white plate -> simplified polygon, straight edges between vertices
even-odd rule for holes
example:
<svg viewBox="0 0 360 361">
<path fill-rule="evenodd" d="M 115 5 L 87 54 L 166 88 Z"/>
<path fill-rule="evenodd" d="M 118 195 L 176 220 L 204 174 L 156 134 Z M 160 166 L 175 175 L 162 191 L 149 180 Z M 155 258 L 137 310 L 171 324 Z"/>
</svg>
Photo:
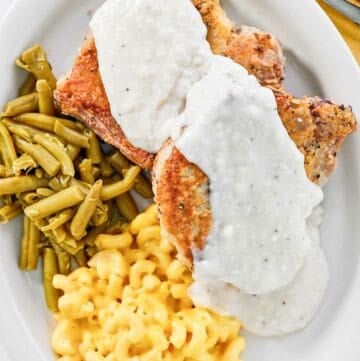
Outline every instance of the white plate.
<svg viewBox="0 0 360 361">
<path fill-rule="evenodd" d="M 322 241 L 331 269 L 331 279 L 328 294 L 321 310 L 312 324 L 305 331 L 283 338 L 263 339 L 247 337 L 247 350 L 244 356 L 245 361 L 360 361 L 360 349 L 358 342 L 360 319 L 360 272 L 359 267 L 360 245 L 360 193 L 359 189 L 360 179 L 359 165 L 360 145 L 359 134 L 348 139 L 340 154 L 338 168 L 325 189 L 325 214 L 322 229 Z M 280 39 L 286 50 L 288 62 L 286 86 L 297 95 L 325 95 L 339 103 L 352 104 L 360 120 L 360 74 L 359 69 L 346 46 L 332 24 L 313 0 L 226 0 L 225 4 L 230 16 L 238 23 L 254 25 L 272 32 Z M 0 25 L 0 61 L 1 81 L 0 104 L 13 96 L 24 75 L 13 66 L 15 57 L 24 49 L 38 41 L 44 45 L 57 75 L 63 74 L 70 66 L 86 32 L 91 13 L 102 1 L 98 0 L 19 0 L 14 2 L 6 17 Z M 0 345 L 0 360 L 6 360 L 7 355 L 10 360 L 49 361 L 53 359 L 49 344 L 52 319 L 45 309 L 39 274 L 24 274 L 18 270 L 17 263 L 21 226 L 19 221 L 0 228 Z"/>
</svg>

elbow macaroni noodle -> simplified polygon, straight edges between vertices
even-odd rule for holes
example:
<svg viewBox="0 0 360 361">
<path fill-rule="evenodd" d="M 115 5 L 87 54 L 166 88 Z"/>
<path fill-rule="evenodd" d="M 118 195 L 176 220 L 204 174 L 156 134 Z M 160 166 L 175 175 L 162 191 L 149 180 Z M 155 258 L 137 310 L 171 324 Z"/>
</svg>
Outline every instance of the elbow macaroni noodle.
<svg viewBox="0 0 360 361">
<path fill-rule="evenodd" d="M 159 360 L 174 361 L 238 361 L 244 346 L 244 340 L 239 334 L 241 326 L 239 321 L 193 305 L 187 293 L 192 281 L 191 271 L 175 258 L 176 254 L 175 248 L 160 236 L 156 206 L 150 206 L 146 211 L 135 218 L 122 234 L 115 236 L 100 235 L 96 241 L 100 251 L 89 262 L 89 268 L 81 267 L 68 276 L 56 275 L 53 282 L 55 287 L 63 291 L 63 295 L 59 300 L 59 311 L 56 315 L 57 325 L 52 337 L 52 347 L 59 356 L 61 361 L 155 361 Z"/>
</svg>

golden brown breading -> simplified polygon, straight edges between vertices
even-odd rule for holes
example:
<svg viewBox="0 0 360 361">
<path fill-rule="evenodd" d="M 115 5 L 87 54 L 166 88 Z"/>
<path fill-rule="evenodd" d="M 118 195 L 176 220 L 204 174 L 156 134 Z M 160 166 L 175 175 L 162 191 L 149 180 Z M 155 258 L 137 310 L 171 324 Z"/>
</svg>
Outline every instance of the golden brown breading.
<svg viewBox="0 0 360 361">
<path fill-rule="evenodd" d="M 98 66 L 97 53 L 93 37 L 89 36 L 85 41 L 72 69 L 70 73 L 63 79 L 58 82 L 54 95 L 58 107 L 62 113 L 76 118 L 83 122 L 97 134 L 106 142 L 116 147 L 127 157 L 132 161 L 144 168 L 151 168 L 154 155 L 135 147 L 128 141 L 119 125 L 111 114 L 110 107 L 99 72 Z"/>
<path fill-rule="evenodd" d="M 158 205 L 160 217 L 160 222 L 165 237 L 177 247 L 182 259 L 191 265 L 192 257 L 191 249 L 202 249 L 212 224 L 211 209 L 208 196 L 209 180 L 205 174 L 194 164 L 189 162 L 176 148 L 173 143 L 169 142 L 159 151 L 155 159 L 153 171 L 153 187 L 155 195 L 155 200 Z M 323 185 L 335 167 L 336 156 L 340 146 L 347 135 L 354 131 L 356 125 L 354 117 L 350 107 L 338 106 L 317 97 L 297 99 L 288 94 L 278 91 L 274 93 L 277 99 L 279 113 L 290 136 L 304 156 L 304 165 L 308 178 L 316 184 Z"/>
<path fill-rule="evenodd" d="M 297 99 L 285 92 L 280 83 L 284 73 L 283 65 L 284 59 L 280 44 L 272 35 L 250 27 L 242 26 L 238 30 L 228 18 L 221 6 L 220 0 L 191 0 L 199 11 L 208 30 L 208 40 L 214 52 L 227 56 L 247 69 L 249 73 L 255 75 L 262 84 L 271 88 L 275 93 L 280 117 L 289 134 L 305 157 L 305 166 L 308 178 L 318 184 L 324 184 L 327 178 L 331 173 L 335 165 L 336 155 L 345 137 L 356 130 L 356 121 L 350 107 L 339 106 L 316 97 L 312 98 L 308 97 Z"/>
<path fill-rule="evenodd" d="M 278 41 L 272 34 L 261 31 L 253 27 L 242 26 L 238 28 L 232 23 L 221 6 L 220 0 L 191 0 L 200 13 L 204 22 L 208 29 L 207 38 L 214 54 L 227 56 L 245 67 L 249 73 L 257 77 L 262 85 L 280 86 L 281 81 L 284 77 L 284 66 L 285 60 L 282 49 Z"/>
<path fill-rule="evenodd" d="M 200 11 L 208 28 L 208 39 L 215 53 L 226 55 L 247 68 L 249 72 L 257 76 L 262 83 L 267 85 L 273 89 L 277 102 L 279 115 L 290 136 L 304 156 L 304 165 L 309 179 L 315 183 L 322 185 L 334 169 L 337 152 L 345 137 L 356 129 L 356 123 L 354 115 L 350 107 L 339 106 L 330 102 L 317 97 L 297 99 L 282 90 L 280 85 L 283 69 L 275 64 L 281 64 L 278 50 L 271 53 L 269 63 L 266 59 L 269 55 L 261 51 L 255 52 L 258 46 L 267 47 L 272 40 L 264 33 L 257 30 L 238 32 L 230 29 L 232 25 L 221 8 L 219 0 L 192 0 Z M 163 233 L 178 249 L 181 256 L 190 265 L 192 261 L 192 254 L 191 249 L 201 249 L 204 245 L 212 224 L 211 211 L 208 195 L 209 181 L 206 175 L 195 165 L 189 162 L 175 147 L 172 143 L 168 142 L 160 151 L 156 157 L 153 170 L 153 187 L 160 214 L 160 220 Z M 270 49 L 274 49 L 274 45 L 270 45 Z"/>
<path fill-rule="evenodd" d="M 158 205 L 160 218 L 160 224 L 165 237 L 176 246 L 183 261 L 191 265 L 192 258 L 192 249 L 202 249 L 205 243 L 205 238 L 209 232 L 212 223 L 211 212 L 209 201 L 209 185 L 208 178 L 196 165 L 191 163 L 177 150 L 172 141 L 167 141 L 162 147 L 155 159 L 153 170 L 153 187 L 155 195 L 155 200 Z"/>
<path fill-rule="evenodd" d="M 316 184 L 323 185 L 334 169 L 336 162 L 336 157 L 340 147 L 346 136 L 350 134 L 356 130 L 356 122 L 354 114 L 352 112 L 351 107 L 339 106 L 327 100 L 324 100 L 318 97 L 305 97 L 301 99 L 297 99 L 285 92 L 281 91 L 275 91 L 275 95 L 277 102 L 279 115 L 290 136 L 304 156 L 304 160 L 305 168 L 308 178 Z"/>
</svg>

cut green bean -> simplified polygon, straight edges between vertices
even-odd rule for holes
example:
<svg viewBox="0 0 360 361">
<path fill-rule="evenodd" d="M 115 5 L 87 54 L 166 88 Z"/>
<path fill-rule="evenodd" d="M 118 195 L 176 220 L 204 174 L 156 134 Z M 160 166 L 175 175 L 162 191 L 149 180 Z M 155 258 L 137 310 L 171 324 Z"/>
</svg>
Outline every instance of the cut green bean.
<svg viewBox="0 0 360 361">
<path fill-rule="evenodd" d="M 42 114 L 50 115 L 50 116 L 55 114 L 55 109 L 53 97 L 53 92 L 49 85 L 45 79 L 41 79 L 36 82 L 36 91 L 38 92 L 39 96 L 39 112 Z"/>
<path fill-rule="evenodd" d="M 106 204 L 105 204 L 100 201 L 97 206 L 95 212 L 92 217 L 91 219 L 92 223 L 95 227 L 98 227 L 103 225 L 108 221 L 109 215 L 109 206 Z"/>
<path fill-rule="evenodd" d="M 44 134 L 46 134 L 45 133 L 35 128 L 17 123 L 13 121 L 7 119 L 3 119 L 3 122 L 12 134 L 22 138 L 29 142 L 32 142 L 32 139 L 34 135 L 39 133 Z"/>
<path fill-rule="evenodd" d="M 21 193 L 35 190 L 40 187 L 47 187 L 49 179 L 43 178 L 39 179 L 34 176 L 14 176 L 16 177 L 11 177 L 0 179 L 0 195 Z"/>
<path fill-rule="evenodd" d="M 20 202 L 14 202 L 14 203 L 6 205 L 0 208 L 0 223 L 4 224 L 7 223 L 22 213 L 22 206 Z"/>
<path fill-rule="evenodd" d="M 21 202 L 24 207 L 26 207 L 39 201 L 44 198 L 37 193 L 35 192 L 24 192 L 26 193 L 21 193 L 18 197 L 19 201 Z"/>
<path fill-rule="evenodd" d="M 102 159 L 99 165 L 100 167 L 101 175 L 104 177 L 110 177 L 113 175 L 114 171 L 109 161 L 104 157 L 102 157 Z"/>
<path fill-rule="evenodd" d="M 2 164 L 0 164 L 0 178 L 7 177 L 8 175 L 6 169 L 6 167 Z"/>
<path fill-rule="evenodd" d="M 123 218 L 118 220 L 110 226 L 104 230 L 104 233 L 113 235 L 122 233 L 125 226 L 128 225 L 127 221 Z"/>
<path fill-rule="evenodd" d="M 116 200 L 116 205 L 121 215 L 128 221 L 132 221 L 139 213 L 137 206 L 135 202 L 131 196 L 129 192 L 126 192 L 116 197 L 115 202 Z"/>
<path fill-rule="evenodd" d="M 81 150 L 81 148 L 73 145 L 72 144 L 68 144 L 66 147 L 66 150 L 71 160 L 74 161 L 78 156 Z"/>
<path fill-rule="evenodd" d="M 100 164 L 102 159 L 101 149 L 96 134 L 92 131 L 87 129 L 85 132 L 89 139 L 90 147 L 88 147 L 87 152 L 87 158 L 91 158 L 92 164 Z"/>
<path fill-rule="evenodd" d="M 101 195 L 101 200 L 108 200 L 116 197 L 130 190 L 133 186 L 135 182 L 136 177 L 138 176 L 141 170 L 142 169 L 138 166 L 132 166 L 126 173 L 124 179 L 109 185 L 105 185 L 102 190 Z"/>
<path fill-rule="evenodd" d="M 21 156 L 14 160 L 12 168 L 12 174 L 18 175 L 23 171 L 29 171 L 37 167 L 37 163 L 34 158 L 31 155 L 24 153 Z"/>
<path fill-rule="evenodd" d="M 67 252 L 61 249 L 59 251 L 55 250 L 57 256 L 59 271 L 60 274 L 67 275 L 71 272 L 71 255 Z"/>
<path fill-rule="evenodd" d="M 82 181 L 89 184 L 93 184 L 95 183 L 95 179 L 93 173 L 92 164 L 91 159 L 83 159 L 79 165 L 79 170 L 80 176 Z"/>
<path fill-rule="evenodd" d="M 84 249 L 82 249 L 76 253 L 74 258 L 76 262 L 79 267 L 86 267 L 87 265 L 87 257 Z"/>
<path fill-rule="evenodd" d="M 102 180 L 98 180 L 92 187 L 88 193 L 84 200 L 80 205 L 71 223 L 70 227 L 70 231 L 74 238 L 78 240 L 82 238 L 86 232 L 86 229 L 90 220 L 95 212 L 99 203 L 101 191 L 103 186 Z"/>
<path fill-rule="evenodd" d="M 23 231 L 23 235 L 21 243 L 21 247 L 19 263 L 19 267 L 23 270 L 28 271 L 35 270 L 37 267 L 39 255 L 39 247 L 41 235 L 39 230 L 34 224 L 28 217 L 24 217 L 23 225 L 24 223 Z"/>
<path fill-rule="evenodd" d="M 71 186 L 78 186 L 84 194 L 87 194 L 89 191 L 91 187 L 91 184 L 86 183 L 82 181 L 78 180 L 75 178 L 71 178 L 70 183 Z"/>
<path fill-rule="evenodd" d="M 73 163 L 66 151 L 66 149 L 58 144 L 49 137 L 45 135 L 41 134 L 35 134 L 33 138 L 35 142 L 41 145 L 51 153 L 60 163 L 62 172 L 64 175 L 68 175 L 72 177 L 75 175 L 75 171 Z"/>
<path fill-rule="evenodd" d="M 3 123 L 4 122 L 0 122 L 0 140 L 2 156 L 8 176 L 9 175 L 13 174 L 13 167 L 12 169 L 13 163 L 17 157 L 14 144 L 12 138 L 9 133 L 8 129 L 6 127 Z"/>
<path fill-rule="evenodd" d="M 48 231 L 53 230 L 63 225 L 72 219 L 75 213 L 76 212 L 72 209 L 67 209 L 52 217 L 48 220 L 48 224 L 45 226 L 41 227 L 41 231 L 45 232 Z"/>
<path fill-rule="evenodd" d="M 34 112 L 38 111 L 38 94 L 36 93 L 30 93 L 32 94 L 25 95 L 14 99 L 5 104 L 3 108 L 3 112 L 0 117 L 13 117 L 23 113 Z"/>
<path fill-rule="evenodd" d="M 51 177 L 55 176 L 59 170 L 61 166 L 60 162 L 47 150 L 42 146 L 38 144 L 33 144 L 26 141 L 16 136 L 15 141 L 16 147 L 23 152 L 28 154 L 32 156 L 39 165 L 44 169 L 47 174 Z"/>
<path fill-rule="evenodd" d="M 124 156 L 118 151 L 117 152 L 106 158 L 121 177 L 123 175 L 123 171 L 131 167 L 131 164 L 128 159 Z M 134 185 L 134 190 L 146 199 L 153 198 L 153 194 L 151 185 L 149 181 L 140 173 L 137 178 Z"/>
<path fill-rule="evenodd" d="M 48 197 L 54 194 L 55 193 L 52 189 L 46 188 L 38 188 L 36 191 L 36 193 L 42 197 Z"/>
<path fill-rule="evenodd" d="M 77 129 L 77 124 L 73 121 L 43 114 L 27 112 L 14 117 L 14 121 L 26 125 L 33 127 L 49 132 L 54 132 L 55 123 L 58 122 L 64 126 L 73 130 Z"/>
<path fill-rule="evenodd" d="M 27 49 L 16 61 L 16 65 L 25 70 L 33 74 L 37 80 L 41 79 L 45 79 L 48 83 L 52 90 L 56 88 L 56 79 L 53 73 L 52 74 L 52 69 L 47 59 L 47 55 L 40 45 L 37 44 L 31 48 Z"/>
<path fill-rule="evenodd" d="M 45 295 L 46 302 L 47 306 L 51 311 L 56 312 L 58 308 L 59 291 L 53 287 L 53 279 L 55 275 L 59 273 L 59 270 L 57 256 L 54 250 L 50 248 L 44 248 L 43 253 L 43 279 Z"/>
<path fill-rule="evenodd" d="M 36 81 L 35 77 L 31 74 L 28 74 L 28 75 L 25 80 L 21 86 L 19 90 L 19 96 L 23 96 L 35 92 L 36 85 Z"/>
<path fill-rule="evenodd" d="M 66 126 L 60 121 L 56 120 L 54 126 L 54 131 L 57 135 L 65 140 L 69 143 L 79 147 L 85 148 L 89 148 L 90 146 L 88 137 Z"/>
<path fill-rule="evenodd" d="M 78 186 L 74 186 L 63 190 L 30 206 L 26 207 L 24 210 L 25 214 L 31 219 L 36 220 L 47 217 L 58 212 L 76 205 L 82 202 L 85 196 Z"/>
</svg>

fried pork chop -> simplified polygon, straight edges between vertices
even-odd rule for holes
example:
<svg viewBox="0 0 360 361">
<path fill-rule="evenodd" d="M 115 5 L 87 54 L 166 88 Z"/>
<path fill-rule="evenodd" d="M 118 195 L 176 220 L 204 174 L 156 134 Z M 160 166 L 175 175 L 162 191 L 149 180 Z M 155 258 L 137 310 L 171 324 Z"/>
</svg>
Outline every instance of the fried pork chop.
<svg viewBox="0 0 360 361">
<path fill-rule="evenodd" d="M 132 145 L 125 136 L 121 128 L 111 114 L 110 106 L 105 91 L 100 75 L 94 38 L 92 36 L 88 36 L 84 43 L 72 69 L 69 74 L 58 82 L 54 95 L 57 106 L 62 113 L 78 119 L 84 123 L 106 142 L 116 147 L 129 159 L 143 168 L 151 168 L 154 155 Z"/>
<path fill-rule="evenodd" d="M 304 156 L 304 166 L 309 179 L 319 185 L 323 185 L 335 167 L 337 153 L 345 137 L 355 131 L 356 127 L 355 117 L 350 107 L 340 106 L 318 97 L 306 97 L 297 99 L 283 90 L 280 83 L 283 76 L 283 58 L 280 45 L 271 35 L 252 28 L 236 29 L 221 7 L 219 0 L 193 0 L 194 4 L 200 12 L 208 29 L 208 39 L 214 53 L 227 56 L 245 67 L 249 73 L 255 75 L 262 84 L 271 88 L 274 92 L 280 117 L 290 136 Z M 164 235 L 177 246 L 181 256 L 190 266 L 192 261 L 192 249 L 202 249 L 206 242 L 206 238 L 211 228 L 212 220 L 209 198 L 209 179 L 196 165 L 189 162 L 176 148 L 172 142 L 167 142 L 156 156 L 153 169 L 153 187 L 160 214 L 160 221 Z"/>
<path fill-rule="evenodd" d="M 208 29 L 207 38 L 214 54 L 227 56 L 246 68 L 250 74 L 255 75 L 262 85 L 266 86 L 279 87 L 284 76 L 284 70 L 285 60 L 282 49 L 279 42 L 272 34 L 264 32 L 256 28 L 247 26 L 236 27 L 233 23 L 227 16 L 221 5 L 220 0 L 191 0 L 200 13 L 204 22 Z"/>
</svg>

